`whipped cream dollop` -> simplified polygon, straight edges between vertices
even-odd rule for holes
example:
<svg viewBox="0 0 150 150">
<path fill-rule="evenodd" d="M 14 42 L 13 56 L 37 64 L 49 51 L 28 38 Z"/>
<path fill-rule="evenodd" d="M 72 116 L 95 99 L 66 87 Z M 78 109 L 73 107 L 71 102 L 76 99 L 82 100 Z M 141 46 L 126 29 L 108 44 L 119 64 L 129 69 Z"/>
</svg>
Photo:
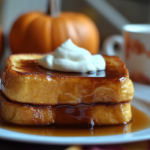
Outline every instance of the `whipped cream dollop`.
<svg viewBox="0 0 150 150">
<path fill-rule="evenodd" d="M 58 71 L 67 72 L 91 72 L 99 70 L 105 70 L 106 64 L 104 59 L 100 54 L 92 55 L 91 56 L 90 52 L 83 48 L 77 46 L 70 40 L 72 39 L 68 39 L 68 40 L 61 45 L 61 46 L 56 49 L 53 55 L 47 55 L 38 60 L 38 64 L 43 67 L 47 69 Z"/>
</svg>

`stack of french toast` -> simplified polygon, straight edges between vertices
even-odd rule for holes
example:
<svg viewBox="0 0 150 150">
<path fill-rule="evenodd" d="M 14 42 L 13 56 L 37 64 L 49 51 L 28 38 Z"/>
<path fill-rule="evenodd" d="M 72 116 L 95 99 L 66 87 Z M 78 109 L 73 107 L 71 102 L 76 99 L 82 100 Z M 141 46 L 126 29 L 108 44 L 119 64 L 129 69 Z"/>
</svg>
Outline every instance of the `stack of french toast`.
<svg viewBox="0 0 150 150">
<path fill-rule="evenodd" d="M 34 54 L 18 54 L 9 56 L 6 62 L 5 68 L 2 75 L 0 99 L 0 116 L 4 121 L 15 124 L 24 125 L 46 125 L 53 124 L 76 125 L 116 125 L 125 124 L 131 121 L 132 117 L 131 106 L 130 102 L 133 97 L 134 90 L 132 82 L 129 78 L 128 70 L 126 68 L 124 64 L 118 57 L 114 56 L 103 56 L 106 62 L 106 70 L 100 71 L 93 73 L 67 73 L 54 71 L 45 69 L 39 66 L 37 62 L 44 55 Z"/>
</svg>

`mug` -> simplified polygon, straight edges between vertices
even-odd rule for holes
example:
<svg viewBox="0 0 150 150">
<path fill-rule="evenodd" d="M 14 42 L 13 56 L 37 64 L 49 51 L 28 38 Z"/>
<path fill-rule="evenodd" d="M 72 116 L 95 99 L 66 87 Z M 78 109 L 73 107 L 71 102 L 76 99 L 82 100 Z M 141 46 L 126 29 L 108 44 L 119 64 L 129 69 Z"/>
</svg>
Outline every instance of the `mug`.
<svg viewBox="0 0 150 150">
<path fill-rule="evenodd" d="M 104 54 L 111 55 L 116 55 L 120 57 L 120 58 L 125 64 L 129 72 L 130 77 L 132 80 L 132 81 L 146 84 L 150 85 L 150 25 L 146 24 L 129 24 L 124 26 L 123 27 L 123 36 L 117 35 L 112 36 L 107 39 L 106 40 L 103 45 L 103 50 Z M 115 51 L 114 46 L 116 43 L 119 47 L 119 51 Z"/>
</svg>

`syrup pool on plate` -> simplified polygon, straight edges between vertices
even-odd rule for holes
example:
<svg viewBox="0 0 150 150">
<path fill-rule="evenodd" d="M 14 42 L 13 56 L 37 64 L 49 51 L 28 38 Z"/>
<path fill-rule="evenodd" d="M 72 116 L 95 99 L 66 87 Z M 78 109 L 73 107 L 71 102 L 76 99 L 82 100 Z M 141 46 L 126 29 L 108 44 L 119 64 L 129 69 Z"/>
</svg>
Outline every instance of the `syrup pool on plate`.
<svg viewBox="0 0 150 150">
<path fill-rule="evenodd" d="M 150 120 L 149 116 L 145 113 L 136 108 L 137 107 L 132 106 L 132 109 L 133 121 L 125 125 L 107 126 L 97 126 L 93 128 L 87 127 L 78 127 L 52 126 L 22 126 L 10 124 L 6 123 L 1 120 L 0 121 L 0 128 L 2 128 L 8 130 L 24 133 L 37 135 L 54 136 L 100 136 L 107 135 L 124 134 L 129 133 L 145 129 L 150 127 Z"/>
</svg>

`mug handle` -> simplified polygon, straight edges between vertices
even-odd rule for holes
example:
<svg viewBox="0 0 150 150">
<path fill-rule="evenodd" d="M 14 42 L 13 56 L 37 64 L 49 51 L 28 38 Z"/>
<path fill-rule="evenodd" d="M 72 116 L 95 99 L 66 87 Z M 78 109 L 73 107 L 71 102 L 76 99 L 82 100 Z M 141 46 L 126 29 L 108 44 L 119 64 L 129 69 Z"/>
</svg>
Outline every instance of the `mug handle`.
<svg viewBox="0 0 150 150">
<path fill-rule="evenodd" d="M 104 41 L 103 48 L 103 53 L 107 55 L 113 56 L 117 56 L 120 57 L 121 60 L 124 61 L 124 53 L 123 49 L 124 41 L 122 36 L 120 35 L 115 35 L 111 36 Z M 119 46 L 119 50 L 117 51 L 116 52 L 114 48 L 115 44 L 117 44 Z"/>
</svg>

